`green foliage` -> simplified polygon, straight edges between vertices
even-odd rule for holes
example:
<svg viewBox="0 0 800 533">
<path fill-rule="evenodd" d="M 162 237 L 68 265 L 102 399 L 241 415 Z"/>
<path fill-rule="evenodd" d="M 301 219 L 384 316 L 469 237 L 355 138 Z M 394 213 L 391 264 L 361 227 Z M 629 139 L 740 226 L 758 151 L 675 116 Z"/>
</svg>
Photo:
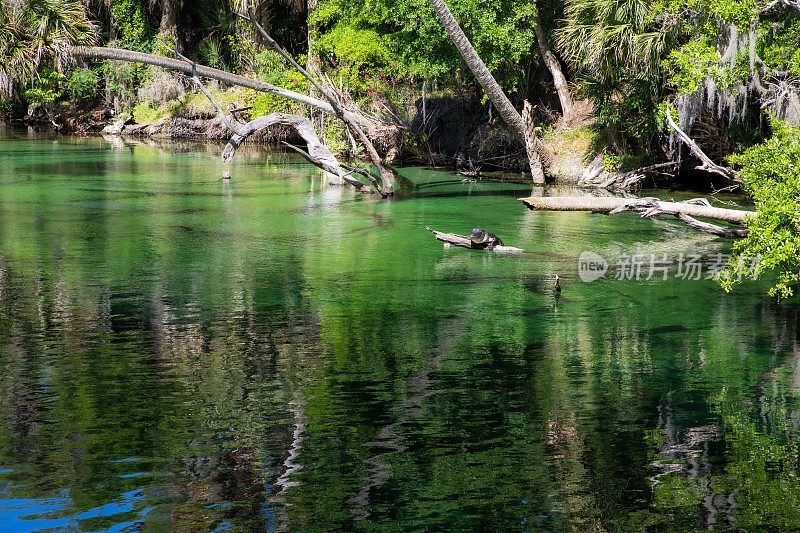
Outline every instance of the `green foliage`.
<svg viewBox="0 0 800 533">
<path fill-rule="evenodd" d="M 141 102 L 132 108 L 132 115 L 135 121 L 140 124 L 144 124 L 156 122 L 161 119 L 166 117 L 168 115 L 163 108 L 154 108 L 149 102 Z"/>
<path fill-rule="evenodd" d="M 138 64 L 110 61 L 101 64 L 100 70 L 104 78 L 106 87 L 109 93 L 118 97 L 123 103 L 132 105 L 137 96 L 136 91 L 139 86 L 150 78 L 151 74 L 151 69 L 146 66 Z"/>
<path fill-rule="evenodd" d="M 798 270 L 800 266 L 800 129 L 789 127 L 777 121 L 773 121 L 774 136 L 767 141 L 729 158 L 731 163 L 740 166 L 746 190 L 753 198 L 758 214 L 749 221 L 750 235 L 733 245 L 735 254 L 722 280 L 723 287 L 728 291 L 739 281 L 754 258 L 760 259 L 759 265 L 760 271 L 773 271 L 777 274 L 776 284 L 769 290 L 770 294 L 785 298 L 792 296 L 798 284 Z"/>
<path fill-rule="evenodd" d="M 679 48 L 671 51 L 663 63 L 665 73 L 670 84 L 675 87 L 678 94 L 689 94 L 695 92 L 706 78 L 720 78 L 721 70 L 719 64 L 720 58 L 715 46 L 711 45 L 704 38 L 684 44 Z"/>
<path fill-rule="evenodd" d="M 755 0 L 708 0 L 708 7 L 710 15 L 722 21 L 734 24 L 741 28 L 747 28 L 751 22 L 757 20 L 760 7 Z"/>
<path fill-rule="evenodd" d="M 357 69 L 373 67 L 386 67 L 390 60 L 390 53 L 385 39 L 373 29 L 358 29 L 342 25 L 336 25 L 332 31 L 320 37 L 317 42 L 318 52 L 336 57 L 346 64 Z"/>
<path fill-rule="evenodd" d="M 92 97 L 96 94 L 99 81 L 99 75 L 94 70 L 85 68 L 77 68 L 70 73 L 65 83 L 65 88 L 68 94 L 75 98 L 82 99 L 87 99 Z"/>
<path fill-rule="evenodd" d="M 61 87 L 63 76 L 52 68 L 44 68 L 32 81 L 28 87 L 23 91 L 23 95 L 28 104 L 36 106 L 54 104 L 63 94 Z"/>
<path fill-rule="evenodd" d="M 307 92 L 309 86 L 307 80 L 298 72 L 286 64 L 285 60 L 276 52 L 271 50 L 265 50 L 255 55 L 255 62 L 257 75 L 262 81 L 299 92 Z M 254 118 L 273 112 L 290 112 L 298 109 L 298 104 L 284 98 L 269 93 L 257 93 L 250 102 L 254 109 L 250 112 Z"/>
<path fill-rule="evenodd" d="M 800 17 L 790 15 L 777 20 L 766 21 L 761 24 L 757 46 L 757 54 L 768 68 L 780 71 L 788 70 L 796 76 L 800 74 Z"/>
<path fill-rule="evenodd" d="M 632 153 L 615 154 L 611 153 L 606 147 L 603 151 L 603 159 L 604 169 L 609 172 L 626 172 L 640 167 L 644 165 L 646 160 L 641 154 L 630 154 Z"/>
<path fill-rule="evenodd" d="M 152 40 L 155 35 L 155 31 L 149 24 L 143 4 L 140 0 L 115 0 L 111 5 L 111 12 L 116 26 L 119 30 L 121 35 L 121 40 L 124 47 L 138 50 L 147 51 L 152 48 Z"/>
<path fill-rule="evenodd" d="M 316 50 L 338 68 L 346 69 L 346 79 L 361 79 L 365 85 L 364 77 L 392 77 L 396 79 L 422 78 L 450 83 L 458 80 L 457 71 L 466 72 L 461 59 L 435 15 L 427 0 L 375 0 L 367 1 L 323 0 L 311 18 L 311 24 L 321 32 L 315 44 Z M 484 61 L 491 70 L 499 74 L 500 83 L 510 90 L 520 87 L 524 73 L 520 67 L 538 59 L 538 54 L 533 53 L 535 40 L 531 25 L 536 15 L 535 3 L 528 0 L 452 0 L 448 5 Z"/>
<path fill-rule="evenodd" d="M 20 79 L 34 75 L 36 69 L 42 67 L 51 67 L 58 64 L 62 58 L 64 47 L 70 45 L 93 44 L 97 29 L 89 19 L 81 3 L 74 0 L 25 0 L 18 3 L 0 2 L 0 55 L 4 59 L 0 64 L 0 73 L 4 73 L 14 79 Z"/>
</svg>

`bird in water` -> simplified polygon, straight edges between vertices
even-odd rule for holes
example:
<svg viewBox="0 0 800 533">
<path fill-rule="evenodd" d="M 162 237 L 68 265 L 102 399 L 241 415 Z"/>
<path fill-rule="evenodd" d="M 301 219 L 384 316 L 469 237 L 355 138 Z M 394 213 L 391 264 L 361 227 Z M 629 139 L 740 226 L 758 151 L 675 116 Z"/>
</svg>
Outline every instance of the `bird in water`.
<svg viewBox="0 0 800 533">
<path fill-rule="evenodd" d="M 561 278 L 557 275 L 555 275 L 555 283 L 554 288 L 555 292 L 560 293 L 562 288 L 561 285 L 561 281 L 560 283 Z"/>
</svg>

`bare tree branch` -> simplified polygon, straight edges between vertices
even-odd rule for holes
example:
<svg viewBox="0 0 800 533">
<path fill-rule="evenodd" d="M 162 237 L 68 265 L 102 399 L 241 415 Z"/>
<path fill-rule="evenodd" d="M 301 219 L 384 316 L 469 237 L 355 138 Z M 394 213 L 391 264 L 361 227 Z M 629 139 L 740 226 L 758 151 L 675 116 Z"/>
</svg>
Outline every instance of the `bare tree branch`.
<svg viewBox="0 0 800 533">
<path fill-rule="evenodd" d="M 322 84 L 303 67 L 285 50 L 279 45 L 250 13 L 246 16 L 240 13 L 236 13 L 242 18 L 253 24 L 270 47 L 274 50 L 311 83 L 327 100 L 335 113 L 359 139 L 364 146 L 369 159 L 378 170 L 382 182 L 376 187 L 382 195 L 389 196 L 393 194 L 393 186 L 392 182 L 393 174 L 386 166 L 369 138 L 359 124 L 348 116 L 338 97 L 330 87 Z"/>
<path fill-rule="evenodd" d="M 223 151 L 222 157 L 225 162 L 230 161 L 234 156 L 237 149 L 247 137 L 260 130 L 276 125 L 291 126 L 306 142 L 308 150 L 304 151 L 296 147 L 288 145 L 304 156 L 313 164 L 334 175 L 353 186 L 360 191 L 370 191 L 365 185 L 351 176 L 352 172 L 345 171 L 329 148 L 320 141 L 313 128 L 311 121 L 305 117 L 281 113 L 273 113 L 255 119 L 239 127 L 234 133 Z"/>
<path fill-rule="evenodd" d="M 741 178 L 733 169 L 719 165 L 713 162 L 688 135 L 687 133 L 682 130 L 674 120 L 671 113 L 671 109 L 666 109 L 666 117 L 668 123 L 678 136 L 689 148 L 693 155 L 701 161 L 701 164 L 695 168 L 717 174 L 735 182 L 741 182 Z"/>
</svg>

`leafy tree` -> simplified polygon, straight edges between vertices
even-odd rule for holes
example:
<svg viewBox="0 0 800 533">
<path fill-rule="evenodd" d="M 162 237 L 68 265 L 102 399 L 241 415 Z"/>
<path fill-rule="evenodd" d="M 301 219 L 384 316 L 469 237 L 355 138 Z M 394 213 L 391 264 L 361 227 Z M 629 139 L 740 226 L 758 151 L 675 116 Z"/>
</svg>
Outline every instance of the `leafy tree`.
<svg viewBox="0 0 800 533">
<path fill-rule="evenodd" d="M 723 279 L 723 286 L 729 290 L 738 282 L 756 259 L 762 270 L 774 271 L 777 275 L 776 284 L 769 290 L 770 294 L 788 298 L 793 295 L 800 280 L 798 270 L 800 266 L 800 129 L 789 127 L 778 121 L 773 121 L 774 136 L 767 141 L 729 158 L 731 162 L 741 166 L 740 174 L 744 177 L 746 190 L 753 197 L 758 213 L 749 224 L 750 231 L 748 236 L 734 245 L 735 255 Z"/>
<path fill-rule="evenodd" d="M 321 54 L 337 64 L 342 64 L 359 72 L 379 72 L 401 78 L 421 78 L 450 84 L 458 79 L 454 74 L 454 65 L 459 65 L 461 60 L 431 8 L 427 0 L 389 0 L 363 1 L 327 0 L 320 2 L 310 21 L 321 30 L 322 34 L 316 44 Z M 536 4 L 528 0 L 492 0 L 485 3 L 474 0 L 449 0 L 448 5 L 488 68 L 497 75 L 506 90 L 513 90 L 522 87 L 526 67 L 537 59 L 532 55 L 535 38 L 533 28 L 536 12 Z"/>
</svg>

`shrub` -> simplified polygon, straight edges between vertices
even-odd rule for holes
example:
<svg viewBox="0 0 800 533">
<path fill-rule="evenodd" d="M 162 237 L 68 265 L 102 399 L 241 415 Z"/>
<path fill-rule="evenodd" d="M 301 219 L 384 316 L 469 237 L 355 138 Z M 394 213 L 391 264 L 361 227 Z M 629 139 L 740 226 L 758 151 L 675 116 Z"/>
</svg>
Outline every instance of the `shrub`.
<svg viewBox="0 0 800 533">
<path fill-rule="evenodd" d="M 141 102 L 133 108 L 132 113 L 134 119 L 137 123 L 146 124 L 155 122 L 166 116 L 166 114 L 163 109 L 153 107 L 147 102 Z"/>
<path fill-rule="evenodd" d="M 47 67 L 42 69 L 38 76 L 34 77 L 30 85 L 23 91 L 23 95 L 28 104 L 36 106 L 52 104 L 56 102 L 63 94 L 61 87 L 63 76 L 52 68 Z"/>
<path fill-rule="evenodd" d="M 87 99 L 91 98 L 96 94 L 99 80 L 99 75 L 93 70 L 85 68 L 79 68 L 72 71 L 66 81 L 65 86 L 67 92 L 73 97 L 81 99 Z"/>
<path fill-rule="evenodd" d="M 750 148 L 742 153 L 729 157 L 730 162 L 740 166 L 745 188 L 755 202 L 757 213 L 748 223 L 749 235 L 734 245 L 734 255 L 722 278 L 723 287 L 728 291 L 747 273 L 747 269 L 756 259 L 759 271 L 774 271 L 777 275 L 777 282 L 769 290 L 770 294 L 785 298 L 792 296 L 800 279 L 800 168 L 800 128 L 793 128 L 773 119 L 773 136 L 768 141 Z"/>
</svg>

